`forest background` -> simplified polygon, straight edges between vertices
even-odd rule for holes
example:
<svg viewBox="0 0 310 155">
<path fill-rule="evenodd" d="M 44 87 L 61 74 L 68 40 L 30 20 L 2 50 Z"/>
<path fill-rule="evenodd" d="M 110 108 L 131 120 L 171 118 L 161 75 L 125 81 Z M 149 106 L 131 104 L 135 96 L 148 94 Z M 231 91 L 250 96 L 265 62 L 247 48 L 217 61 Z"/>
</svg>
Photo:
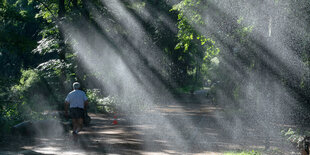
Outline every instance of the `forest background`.
<svg viewBox="0 0 310 155">
<path fill-rule="evenodd" d="M 158 52 L 138 51 L 136 55 L 144 66 L 152 71 L 152 75 L 161 81 L 167 90 L 176 96 L 184 94 L 197 94 L 202 93 L 214 103 L 233 108 L 235 113 L 245 113 L 249 110 L 241 111 L 245 107 L 249 109 L 256 107 L 243 105 L 252 102 L 247 95 L 249 91 L 246 86 L 247 80 L 252 79 L 272 102 L 278 99 L 273 92 L 283 93 L 282 88 L 292 97 L 298 106 L 290 107 L 291 100 L 280 101 L 282 106 L 290 108 L 290 113 L 284 113 L 288 117 L 303 123 L 307 123 L 310 100 L 310 33 L 308 25 L 310 24 L 310 2 L 306 0 L 277 0 L 266 3 L 262 0 L 255 0 L 248 2 L 241 0 L 230 0 L 223 2 L 216 0 L 141 0 L 131 1 L 118 1 L 128 12 L 132 16 L 138 21 L 145 32 L 145 40 L 139 40 L 139 44 L 146 44 L 150 49 L 159 48 Z M 74 43 L 70 40 L 76 30 L 84 36 L 83 40 L 91 44 L 97 40 L 91 35 L 85 35 L 95 33 L 104 38 L 117 49 L 123 44 L 108 37 L 116 35 L 124 40 L 132 40 L 132 32 L 127 30 L 122 17 L 114 15 L 120 11 L 113 9 L 99 0 L 0 0 L 0 131 L 2 135 L 10 132 L 11 127 L 25 120 L 46 119 L 46 112 L 58 110 L 63 110 L 63 105 L 66 94 L 72 90 L 72 83 L 76 81 L 80 82 L 90 101 L 90 112 L 112 113 L 116 104 L 124 104 L 113 91 L 109 91 L 102 81 L 114 76 L 114 71 L 91 70 L 83 61 L 84 57 L 91 56 L 95 51 L 87 48 L 82 56 L 74 50 L 79 42 Z M 295 59 L 284 53 L 285 59 L 280 59 L 271 51 L 275 50 L 285 53 L 284 48 L 278 43 L 279 41 L 289 48 Z M 263 12 L 258 16 L 248 7 L 243 7 L 249 3 L 253 5 L 266 4 L 260 5 L 262 10 L 277 10 L 272 12 Z M 74 30 L 66 30 L 66 25 L 73 25 L 78 28 Z M 264 89 L 277 80 L 277 85 L 271 89 Z M 104 21 L 105 25 L 102 29 L 98 20 Z M 154 68 L 152 64 L 160 64 L 159 68 Z M 147 11 L 149 15 L 147 21 L 144 17 Z M 214 6 L 223 6 L 220 9 Z M 148 55 L 147 59 L 144 54 Z"/>
</svg>

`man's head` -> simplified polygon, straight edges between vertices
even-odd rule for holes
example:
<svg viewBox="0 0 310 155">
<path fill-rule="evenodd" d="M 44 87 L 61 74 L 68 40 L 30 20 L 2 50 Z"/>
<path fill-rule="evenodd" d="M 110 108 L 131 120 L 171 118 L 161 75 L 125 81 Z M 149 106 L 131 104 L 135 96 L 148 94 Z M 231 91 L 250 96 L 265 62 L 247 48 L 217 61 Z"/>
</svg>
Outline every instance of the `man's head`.
<svg viewBox="0 0 310 155">
<path fill-rule="evenodd" d="M 73 88 L 74 90 L 78 90 L 80 88 L 80 84 L 78 82 L 74 82 L 73 84 Z"/>
</svg>

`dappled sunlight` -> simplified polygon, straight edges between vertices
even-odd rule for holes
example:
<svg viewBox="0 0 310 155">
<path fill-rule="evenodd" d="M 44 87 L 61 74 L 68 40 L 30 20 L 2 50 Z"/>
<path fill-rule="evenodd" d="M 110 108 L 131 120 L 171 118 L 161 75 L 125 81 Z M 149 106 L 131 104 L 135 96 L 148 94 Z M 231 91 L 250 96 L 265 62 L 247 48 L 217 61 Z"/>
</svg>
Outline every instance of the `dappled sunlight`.
<svg viewBox="0 0 310 155">
<path fill-rule="evenodd" d="M 276 150 L 278 154 L 295 153 L 295 144 L 288 142 L 286 138 L 300 132 L 285 132 L 288 128 L 303 129 L 300 134 L 306 135 L 303 125 L 308 125 L 309 95 L 309 47 L 309 15 L 302 15 L 309 12 L 310 3 L 293 1 L 240 1 L 230 0 L 226 1 L 216 0 L 154 0 L 150 1 L 140 0 L 84 0 L 28 1 L 21 0 L 16 2 L 0 2 L 0 22 L 4 30 L 0 31 L 5 37 L 4 41 L 16 41 L 17 48 L 0 43 L 0 59 L 5 50 L 14 53 L 5 59 L 15 62 L 7 65 L 9 71 L 16 64 L 20 74 L 13 79 L 0 77 L 0 125 L 4 124 L 3 132 L 7 133 L 11 130 L 14 135 L 7 136 L 12 143 L 8 144 L 0 138 L 0 144 L 18 153 L 83 155 L 88 154 L 191 154 L 219 155 L 227 151 L 260 150 L 266 152 Z M 62 115 L 64 95 L 71 90 L 71 82 L 79 81 L 88 98 L 89 104 L 87 108 L 92 122 L 76 135 L 71 134 L 71 123 L 65 114 Z M 30 19 L 35 19 L 35 31 L 30 34 Z M 18 43 L 20 38 L 30 42 Z M 23 29 L 18 32 L 14 30 L 17 26 Z M 2 87 L 4 82 L 9 82 L 8 86 Z M 10 14 L 8 23 L 5 14 Z M 25 33 L 25 39 L 18 36 Z M 5 74 L 12 76 L 12 74 L 5 70 Z M 23 26 L 23 20 L 28 22 Z"/>
<path fill-rule="evenodd" d="M 214 112 L 218 114 L 214 115 L 209 115 L 210 119 L 217 122 L 217 125 L 221 127 L 225 133 L 234 140 L 238 140 L 243 133 L 245 124 L 248 119 L 240 118 L 226 113 L 223 118 L 222 112 L 217 112 L 220 108 L 197 107 L 197 109 L 188 108 L 181 105 L 173 105 L 163 108 L 156 108 L 155 97 L 162 96 L 172 102 L 174 102 L 171 94 L 165 89 L 165 83 L 161 83 L 161 78 L 160 70 L 163 66 L 155 61 L 162 53 L 152 42 L 148 37 L 139 18 L 129 12 L 122 2 L 118 1 L 108 2 L 102 1 L 103 5 L 107 6 L 110 10 L 119 10 L 112 14 L 114 20 L 112 23 L 102 18 L 98 10 L 89 2 L 90 11 L 94 14 L 96 24 L 90 24 L 87 18 L 82 22 L 87 29 L 88 33 L 82 33 L 82 28 L 78 26 L 67 24 L 62 25 L 62 30 L 67 34 L 71 34 L 66 36 L 70 42 L 75 52 L 83 59 L 83 63 L 92 71 L 101 73 L 103 79 L 100 85 L 104 85 L 110 93 L 118 96 L 121 100 L 125 100 L 130 105 L 118 105 L 126 114 L 128 120 L 142 124 L 152 123 L 155 129 L 142 129 L 141 133 L 146 141 L 146 149 L 153 146 L 148 146 L 148 139 L 157 137 L 169 143 L 169 145 L 163 144 L 167 147 L 177 148 L 183 151 L 188 152 L 189 143 L 193 141 L 207 145 L 210 139 L 206 138 L 201 138 L 204 132 L 198 127 L 205 125 L 204 118 L 195 118 L 195 122 L 191 121 L 191 117 L 200 116 L 207 117 L 208 114 Z M 251 74 L 258 78 L 253 81 L 264 83 L 263 75 L 256 74 L 245 70 L 244 65 L 241 59 L 232 54 L 232 56 L 220 58 L 221 63 L 233 74 L 230 78 L 233 80 L 242 79 L 245 81 L 240 89 L 249 85 L 259 87 L 255 85 L 250 85 L 253 83 Z M 258 96 L 258 91 L 266 92 L 267 86 L 263 88 L 259 90 L 256 87 L 254 92 L 246 91 L 248 97 L 254 95 L 254 106 L 252 109 L 244 108 L 244 111 L 253 110 L 257 113 L 252 113 L 258 122 L 257 126 L 263 126 L 268 127 L 259 129 L 261 133 L 268 133 L 266 137 L 275 136 L 273 131 L 270 126 L 265 123 L 265 119 L 269 116 L 263 117 L 259 116 L 267 110 L 263 103 L 270 106 L 271 99 L 261 100 L 263 96 Z M 286 62 L 287 59 L 300 63 L 301 61 L 288 53 L 274 53 L 275 58 L 271 57 L 267 57 L 268 53 L 263 53 L 261 48 L 253 47 L 262 61 L 276 71 L 282 69 L 272 63 L 280 59 L 279 63 L 290 64 Z M 126 30 L 128 36 L 123 38 L 121 32 L 113 32 L 106 28 L 118 22 L 120 29 Z M 151 110 L 151 113 L 140 113 L 134 109 L 127 109 L 133 106 L 140 107 L 144 107 Z M 235 15 L 215 4 L 213 9 L 217 9 L 228 15 L 227 19 Z M 254 43 L 267 49 L 272 48 L 262 42 L 258 42 L 256 37 L 253 37 Z M 98 132 L 101 134 L 116 134 L 126 131 L 114 130 Z M 224 47 L 228 45 L 227 43 L 234 44 L 231 40 L 224 39 L 220 47 Z M 230 99 L 220 95 L 221 102 L 229 102 Z M 282 114 L 280 107 L 273 107 L 277 114 Z M 118 139 L 110 139 L 106 143 L 117 143 Z M 218 139 L 218 134 L 211 133 L 212 139 Z M 277 94 L 281 95 L 285 94 L 285 89 L 279 88 L 283 92 Z M 203 27 L 193 26 L 198 30 L 203 30 Z M 220 26 L 218 31 L 229 33 L 222 30 Z M 258 133 L 251 133 L 252 137 Z M 202 34 L 209 33 L 201 31 Z M 224 91 L 222 95 L 227 95 Z M 178 119 L 173 117 L 178 115 Z M 183 130 L 187 127 L 192 128 Z M 232 118 L 227 120 L 228 116 Z M 190 129 L 195 132 L 189 132 Z M 188 139 L 189 136 L 194 139 Z M 222 21 L 218 20 L 214 23 Z M 248 98 L 249 100 L 244 102 L 252 101 Z M 163 89 L 165 93 L 161 92 Z"/>
<path fill-rule="evenodd" d="M 115 18 L 120 20 L 126 30 L 133 35 L 130 40 L 117 40 L 121 36 L 116 36 L 113 38 L 107 34 L 108 36 L 103 35 L 95 28 L 91 25 L 87 25 L 90 29 L 89 33 L 96 32 L 92 36 L 96 37 L 95 42 L 89 42 L 88 38 L 90 34 L 76 33 L 76 29 L 80 28 L 73 25 L 63 25 L 62 30 L 67 34 L 71 34 L 68 38 L 71 42 L 72 46 L 75 51 L 83 60 L 88 69 L 95 72 L 103 73 L 103 80 L 101 84 L 108 88 L 108 91 L 126 101 L 133 106 L 141 107 L 143 106 L 147 109 L 155 110 L 154 106 L 155 97 L 162 96 L 171 100 L 172 96 L 164 90 L 165 88 L 164 83 L 160 83 L 159 77 L 154 72 L 153 68 L 158 72 L 161 67 L 152 62 L 157 57 L 161 55 L 157 48 L 150 49 L 150 42 L 143 45 L 140 40 L 146 36 L 139 23 L 126 13 L 122 12 L 125 11 L 121 3 L 116 1 L 112 3 L 108 3 L 108 7 L 117 7 L 120 12 L 117 13 Z M 187 146 L 185 141 L 182 136 L 178 136 L 178 129 L 174 129 L 174 124 L 170 124 L 168 119 L 158 111 L 154 111 L 154 115 L 149 116 L 146 113 L 141 117 L 130 115 L 126 115 L 131 121 L 144 123 L 153 122 L 156 128 L 161 127 L 166 132 L 162 132 L 159 130 L 145 133 L 143 132 L 147 139 L 149 134 L 171 141 L 172 140 L 176 147 L 181 147 L 186 150 Z M 130 109 L 125 105 L 117 105 L 126 113 L 133 112 L 139 114 L 134 109 Z M 183 122 L 187 126 L 193 126 L 192 122 L 183 115 L 182 114 Z M 105 25 L 101 25 L 101 30 L 104 32 Z M 139 52 L 141 55 L 137 57 L 134 53 Z M 148 50 L 148 52 L 144 54 L 144 50 Z M 153 52 L 157 56 L 151 56 Z M 167 93 L 159 92 L 163 90 Z M 148 59 L 152 57 L 152 61 Z M 147 60 L 147 64 L 143 62 Z M 165 123 L 165 126 L 160 125 Z M 74 34 L 71 30 L 75 32 Z"/>
<path fill-rule="evenodd" d="M 73 150 L 67 151 L 65 151 L 58 148 L 48 147 L 42 147 L 44 148 L 33 149 L 35 152 L 45 154 L 56 154 L 71 155 L 84 155 L 89 154 L 80 150 L 72 151 Z"/>
<path fill-rule="evenodd" d="M 309 69 L 303 61 L 290 46 L 288 42 L 293 41 L 286 34 L 285 29 L 288 29 L 297 34 L 308 31 L 306 27 L 301 27 L 296 23 L 291 23 L 284 17 L 288 15 L 288 11 L 279 13 L 279 9 L 274 2 L 269 2 L 259 3 L 250 1 L 243 5 L 237 3 L 229 3 L 217 1 L 208 8 L 205 12 L 206 25 L 192 24 L 202 34 L 214 36 L 216 43 L 221 47 L 228 49 L 220 58 L 228 77 L 232 83 L 238 83 L 237 91 L 243 90 L 245 96 L 236 99 L 237 96 L 229 97 L 225 87 L 218 91 L 218 97 L 219 103 L 226 103 L 234 106 L 232 102 L 237 102 L 243 113 L 249 113 L 249 117 L 243 118 L 233 113 L 229 114 L 228 110 L 223 113 L 218 113 L 216 118 L 220 125 L 227 130 L 233 139 L 237 140 L 245 134 L 243 130 L 249 124 L 256 127 L 257 131 L 248 134 L 253 136 L 270 137 L 276 139 L 281 139 L 280 128 L 274 126 L 271 122 L 291 122 L 295 114 L 292 113 L 293 109 L 299 108 L 299 103 L 294 98 L 290 88 L 284 87 L 279 79 L 286 79 L 287 75 L 292 76 L 296 79 L 301 79 L 305 74 L 309 73 Z M 246 26 L 253 26 L 253 32 L 247 37 L 251 40 L 250 47 L 239 40 L 241 36 L 237 36 L 232 40 L 224 35 L 232 35 L 233 27 L 244 27 Z M 258 63 L 254 63 L 253 68 L 257 67 L 257 70 L 246 67 L 244 58 L 241 55 L 245 53 L 253 54 L 255 57 L 255 61 L 261 61 Z M 265 20 L 265 25 L 255 25 L 254 21 L 264 17 L 264 15 L 271 20 Z M 252 9 L 245 14 L 237 9 L 239 7 L 245 7 L 247 6 Z M 183 13 L 189 18 L 191 17 L 191 11 Z M 211 13 L 215 10 L 220 12 L 217 16 Z M 232 119 L 219 119 L 224 116 Z M 264 65 L 255 67 L 260 63 Z M 266 71 L 268 67 L 272 71 Z"/>
</svg>

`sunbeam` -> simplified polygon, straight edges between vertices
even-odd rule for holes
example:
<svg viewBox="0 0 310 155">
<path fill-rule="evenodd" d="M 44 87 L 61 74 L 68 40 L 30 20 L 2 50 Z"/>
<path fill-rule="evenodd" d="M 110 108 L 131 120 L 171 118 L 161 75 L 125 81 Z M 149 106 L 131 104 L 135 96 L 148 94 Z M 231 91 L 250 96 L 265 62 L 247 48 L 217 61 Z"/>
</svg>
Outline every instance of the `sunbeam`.
<svg viewBox="0 0 310 155">
<path fill-rule="evenodd" d="M 0 36 L 0 65 L 5 68 L 0 75 L 0 125 L 5 126 L 0 130 L 11 143 L 5 144 L 6 139 L 0 141 L 0 146 L 8 147 L 0 153 L 37 154 L 207 154 L 295 154 L 299 151 L 309 151 L 306 138 L 310 136 L 308 118 L 310 81 L 309 50 L 310 32 L 308 26 L 310 22 L 309 13 L 310 5 L 309 1 L 279 0 L 229 0 L 225 1 L 217 0 L 80 0 L 31 1 L 23 0 L 16 1 L 6 0 L 0 3 Z M 71 90 L 82 92 L 83 103 L 76 107 L 66 96 Z M 78 118 L 74 115 L 73 107 L 80 111 Z M 14 139 L 21 140 L 20 144 L 14 143 Z M 15 144 L 17 150 L 12 149 Z M 6 136 L 10 131 L 12 135 Z"/>
</svg>

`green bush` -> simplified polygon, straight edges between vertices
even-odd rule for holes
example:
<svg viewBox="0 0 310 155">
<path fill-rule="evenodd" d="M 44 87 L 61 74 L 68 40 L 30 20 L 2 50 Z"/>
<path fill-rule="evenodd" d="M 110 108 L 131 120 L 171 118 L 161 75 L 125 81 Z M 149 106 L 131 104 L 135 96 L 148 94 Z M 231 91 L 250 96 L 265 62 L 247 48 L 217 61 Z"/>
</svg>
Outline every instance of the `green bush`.
<svg viewBox="0 0 310 155">
<path fill-rule="evenodd" d="M 134 112 L 143 111 L 147 109 L 147 101 L 142 97 L 138 95 L 136 96 L 132 96 L 126 100 L 120 98 L 116 96 L 110 96 L 104 97 L 100 91 L 101 90 L 95 89 L 89 89 L 85 91 L 88 98 L 89 104 L 89 111 L 94 112 L 109 113 L 113 113 L 117 111 L 117 109 L 125 109 L 127 113 L 128 112 Z"/>
<path fill-rule="evenodd" d="M 32 69 L 30 70 L 22 70 L 22 75 L 20 79 L 19 84 L 13 86 L 11 90 L 13 94 L 13 98 L 15 99 L 22 100 L 29 96 L 32 90 L 34 90 L 38 89 L 37 84 L 40 80 L 39 76 L 37 72 L 37 70 L 32 70 Z"/>
<path fill-rule="evenodd" d="M 292 143 L 298 145 L 296 146 L 301 145 L 301 143 L 304 138 L 304 137 L 309 136 L 310 136 L 310 131 L 305 131 L 297 130 L 290 128 L 286 129 L 283 129 L 281 132 L 283 136 L 287 138 L 288 141 Z"/>
<path fill-rule="evenodd" d="M 18 116 L 22 118 L 20 119 L 30 119 L 32 114 L 33 114 L 33 110 L 37 110 L 35 111 L 41 110 L 41 106 L 39 106 L 35 103 L 38 101 L 35 101 L 37 94 L 37 92 L 42 90 L 40 82 L 40 78 L 38 74 L 38 71 L 34 69 L 29 69 L 31 70 L 22 70 L 22 75 L 20 79 L 19 84 L 14 85 L 11 89 L 11 98 L 14 102 L 9 104 L 11 105 L 5 108 L 9 111 L 14 111 L 16 115 L 20 115 Z M 7 115 L 9 119 L 10 118 L 14 116 L 13 115 Z"/>
<path fill-rule="evenodd" d="M 42 113 L 45 111 L 54 110 L 60 106 L 60 104 L 63 109 L 63 101 L 66 94 L 63 86 L 65 82 L 66 83 L 71 83 L 67 75 L 62 73 L 62 71 L 68 72 L 69 65 L 58 60 L 50 60 L 49 62 L 43 63 L 36 68 L 35 69 L 21 70 L 21 76 L 19 81 L 8 90 L 9 92 L 5 100 L 1 102 L 0 111 L 0 125 L 2 126 L 0 130 L 3 133 L 7 133 L 12 126 L 25 120 L 37 120 L 44 119 L 46 116 Z"/>
<path fill-rule="evenodd" d="M 108 113 L 112 113 L 116 111 L 117 98 L 112 96 L 109 96 L 102 99 L 100 99 L 99 98 L 98 103 L 97 107 L 99 111 L 107 112 Z"/>
<path fill-rule="evenodd" d="M 2 134 L 4 135 L 9 133 L 12 126 L 21 122 L 22 122 L 22 118 L 16 107 L 16 104 L 12 105 L 8 106 L 10 107 L 6 107 L 2 109 L 1 108 L 0 115 L 0 127 L 1 125 L 0 131 L 0 135 Z"/>
<path fill-rule="evenodd" d="M 88 96 L 89 106 L 89 111 L 94 112 L 111 113 L 115 112 L 115 108 L 117 100 L 117 98 L 112 96 L 104 97 L 99 89 L 88 89 L 86 92 L 87 98 Z"/>
<path fill-rule="evenodd" d="M 50 104 L 49 98 L 52 93 L 50 93 L 44 82 L 39 74 L 39 71 L 36 69 L 31 69 L 27 70 L 22 70 L 22 76 L 21 76 L 19 84 L 14 85 L 11 89 L 12 95 L 12 101 L 13 99 L 16 105 L 17 103 L 17 110 L 21 113 L 27 115 L 31 115 L 35 112 L 42 112 L 42 111 L 50 109 Z"/>
</svg>

